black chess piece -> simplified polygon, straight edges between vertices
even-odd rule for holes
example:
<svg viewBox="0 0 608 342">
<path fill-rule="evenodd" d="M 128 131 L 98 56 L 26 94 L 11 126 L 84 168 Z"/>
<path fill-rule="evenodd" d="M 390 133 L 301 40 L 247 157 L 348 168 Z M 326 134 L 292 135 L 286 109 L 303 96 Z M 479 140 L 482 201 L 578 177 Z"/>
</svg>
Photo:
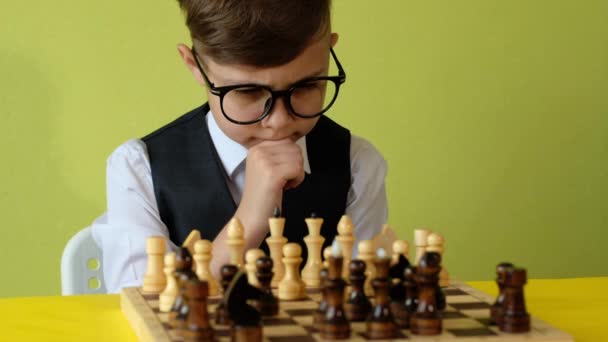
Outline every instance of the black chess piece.
<svg viewBox="0 0 608 342">
<path fill-rule="evenodd" d="M 442 328 L 442 320 L 441 313 L 437 306 L 437 291 L 439 284 L 439 277 L 441 258 L 440 254 L 436 252 L 426 252 L 420 260 L 414 276 L 418 290 L 418 305 L 415 313 L 411 316 L 410 329 L 413 334 L 420 335 L 436 335 L 441 334 Z"/>
<path fill-rule="evenodd" d="M 186 318 L 189 310 L 187 304 L 184 300 L 183 296 L 185 284 L 188 280 L 198 278 L 192 269 L 193 259 L 187 248 L 183 247 L 177 251 L 175 264 L 176 268 L 175 272 L 178 290 L 177 296 L 170 312 L 169 311 L 168 319 L 169 325 L 173 328 L 177 329 L 182 328 L 186 325 Z"/>
<path fill-rule="evenodd" d="M 390 267 L 389 274 L 392 280 L 392 285 L 390 291 L 390 295 L 391 301 L 390 306 L 391 312 L 397 324 L 400 328 L 405 328 L 409 327 L 409 314 L 406 309 L 405 305 L 406 293 L 406 289 L 404 282 L 405 277 L 404 274 L 405 269 L 410 266 L 408 259 L 403 255 L 399 255 L 398 262 Z"/>
<path fill-rule="evenodd" d="M 327 291 L 326 282 L 328 275 L 328 269 L 323 267 L 320 271 L 320 289 L 322 298 L 317 309 L 313 313 L 313 327 L 318 330 L 320 330 L 325 314 L 328 305 L 327 298 Z"/>
<path fill-rule="evenodd" d="M 184 291 L 184 299 L 189 309 L 186 320 L 187 324 L 181 331 L 181 333 L 185 341 L 214 341 L 214 331 L 209 322 L 209 316 L 207 308 L 207 299 L 209 292 L 208 283 L 197 278 L 187 280 Z"/>
<path fill-rule="evenodd" d="M 502 309 L 502 318 L 499 327 L 501 331 L 512 333 L 521 333 L 530 331 L 530 317 L 526 309 L 523 288 L 527 281 L 526 269 L 516 268 L 507 268 L 504 284 L 504 301 Z"/>
<path fill-rule="evenodd" d="M 502 262 L 496 266 L 496 273 L 497 275 L 496 282 L 499 289 L 499 293 L 496 300 L 493 304 L 490 309 L 490 322 L 494 324 L 501 325 L 502 321 L 503 314 L 502 309 L 504 301 L 504 285 L 505 279 L 507 275 L 507 270 L 512 268 L 515 266 L 511 263 L 507 262 Z"/>
<path fill-rule="evenodd" d="M 274 274 L 272 270 L 273 266 L 273 260 L 267 256 L 259 258 L 256 262 L 256 275 L 261 289 L 263 293 L 259 299 L 253 302 L 256 309 L 264 316 L 277 316 L 279 309 L 279 301 L 273 294 L 271 288 L 271 281 Z"/>
<path fill-rule="evenodd" d="M 329 263 L 328 277 L 325 282 L 326 286 L 327 308 L 321 326 L 321 338 L 326 339 L 345 339 L 350 337 L 350 326 L 349 322 L 346 318 L 343 307 L 344 295 L 344 290 L 346 283 L 341 277 L 342 271 L 343 257 L 330 256 Z"/>
<path fill-rule="evenodd" d="M 385 257 L 376 257 L 374 263 L 376 270 L 376 277 L 372 281 L 372 285 L 374 289 L 375 299 L 375 304 L 367 321 L 366 328 L 367 337 L 371 339 L 391 339 L 397 337 L 399 330 L 390 309 L 390 290 L 393 282 L 389 276 L 389 271 L 390 259 Z"/>
<path fill-rule="evenodd" d="M 221 277 L 221 285 L 223 289 L 224 297 L 220 302 L 216 308 L 216 315 L 215 320 L 216 324 L 224 325 L 228 325 L 231 321 L 226 306 L 225 299 L 225 295 L 228 287 L 233 278 L 238 271 L 238 267 L 235 265 L 223 265 L 220 271 Z"/>
<path fill-rule="evenodd" d="M 365 294 L 364 289 L 364 285 L 366 278 L 365 272 L 366 264 L 362 260 L 354 259 L 349 263 L 349 279 L 351 286 L 351 291 L 344 306 L 345 313 L 349 321 L 365 321 L 370 313 L 371 311 L 371 303 Z"/>
<path fill-rule="evenodd" d="M 232 321 L 231 337 L 234 342 L 253 342 L 262 341 L 262 324 L 261 313 L 255 308 L 247 303 L 251 300 L 258 300 L 264 295 L 263 291 L 249 284 L 247 278 L 247 274 L 241 271 L 236 274 L 228 287 L 224 298 L 229 316 Z"/>
</svg>

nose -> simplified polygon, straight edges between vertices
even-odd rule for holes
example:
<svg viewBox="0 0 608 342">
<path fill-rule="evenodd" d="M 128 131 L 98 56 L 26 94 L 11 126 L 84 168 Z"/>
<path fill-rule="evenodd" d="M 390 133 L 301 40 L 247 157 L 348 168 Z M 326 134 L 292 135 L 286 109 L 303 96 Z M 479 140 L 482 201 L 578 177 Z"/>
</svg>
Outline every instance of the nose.
<svg viewBox="0 0 608 342">
<path fill-rule="evenodd" d="M 291 114 L 287 104 L 287 99 L 284 97 L 278 97 L 275 102 L 271 111 L 262 121 L 263 127 L 276 129 L 280 129 L 288 125 L 292 121 L 294 120 L 294 116 Z"/>
</svg>

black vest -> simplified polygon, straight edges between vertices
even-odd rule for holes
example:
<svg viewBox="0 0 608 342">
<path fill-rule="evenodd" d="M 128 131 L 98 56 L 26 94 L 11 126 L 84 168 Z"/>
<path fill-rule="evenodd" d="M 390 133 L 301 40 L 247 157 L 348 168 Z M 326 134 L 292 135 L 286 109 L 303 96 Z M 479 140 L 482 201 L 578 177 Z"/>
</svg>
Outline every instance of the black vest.
<svg viewBox="0 0 608 342">
<path fill-rule="evenodd" d="M 176 245 L 180 245 L 193 228 L 199 229 L 204 239 L 213 240 L 237 210 L 226 183 L 225 172 L 209 133 L 205 118 L 210 106 L 205 104 L 143 138 L 148 150 L 155 194 L 161 219 L 169 230 L 170 238 Z M 283 193 L 282 214 L 286 219 L 284 235 L 290 242 L 297 242 L 301 245 L 303 252 L 302 258 L 306 261 L 307 251 L 303 239 L 308 234 L 304 219 L 314 212 L 324 220 L 321 232 L 325 238 L 324 247 L 330 245 L 337 233 L 337 224 L 346 207 L 347 196 L 351 182 L 350 157 L 350 132 L 325 116 L 321 116 L 318 122 L 306 138 L 307 150 L 311 172 L 300 186 Z M 261 247 L 268 254 L 268 248 L 264 242 Z"/>
</svg>

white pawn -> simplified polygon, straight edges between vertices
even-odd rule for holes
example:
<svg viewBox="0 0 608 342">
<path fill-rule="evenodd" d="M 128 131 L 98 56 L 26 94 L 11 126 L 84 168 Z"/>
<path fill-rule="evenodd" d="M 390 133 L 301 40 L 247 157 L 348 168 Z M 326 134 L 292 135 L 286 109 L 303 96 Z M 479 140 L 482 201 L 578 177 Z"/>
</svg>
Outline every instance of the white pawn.
<svg viewBox="0 0 608 342">
<path fill-rule="evenodd" d="M 309 233 L 304 239 L 308 250 L 308 255 L 307 262 L 302 271 L 302 279 L 307 286 L 312 287 L 318 287 L 320 284 L 320 271 L 322 267 L 321 250 L 323 243 L 325 240 L 320 233 L 323 220 L 322 218 L 313 217 L 305 219 Z"/>
<path fill-rule="evenodd" d="M 296 300 L 305 298 L 305 283 L 301 280 L 299 272 L 299 266 L 302 261 L 301 255 L 302 251 L 298 243 L 288 243 L 283 248 L 283 261 L 285 268 L 285 274 L 283 278 L 279 283 L 278 288 L 278 298 L 281 300 Z"/>
<path fill-rule="evenodd" d="M 343 261 L 342 272 L 342 277 L 347 278 L 349 274 L 349 268 L 350 262 L 352 258 L 352 252 L 354 244 L 355 238 L 353 234 L 354 230 L 354 226 L 350 217 L 346 215 L 343 215 L 340 220 L 338 224 L 338 236 L 336 236 L 336 239 L 340 245 L 340 248 L 342 252 Z"/>
<path fill-rule="evenodd" d="M 415 229 L 414 232 L 414 240 L 416 247 L 416 252 L 415 257 L 414 264 L 417 265 L 424 254 L 426 250 L 427 244 L 427 237 L 431 234 L 431 230 L 427 229 Z"/>
<path fill-rule="evenodd" d="M 447 270 L 444 265 L 443 256 L 445 250 L 444 245 L 444 237 L 437 233 L 433 233 L 428 236 L 427 241 L 427 245 L 426 252 L 435 252 L 439 253 L 442 257 L 441 268 L 439 275 L 439 284 L 441 287 L 445 287 L 449 286 L 449 276 Z"/>
<path fill-rule="evenodd" d="M 258 259 L 265 256 L 264 250 L 258 249 L 249 249 L 245 255 L 245 259 L 246 263 L 245 266 L 245 270 L 247 274 L 247 278 L 250 285 L 257 287 L 261 287 L 260 286 L 256 273 L 257 268 L 256 267 L 256 263 Z"/>
<path fill-rule="evenodd" d="M 173 251 L 165 256 L 164 261 L 165 265 L 164 272 L 167 280 L 167 284 L 163 292 L 159 296 L 159 310 L 162 312 L 169 312 L 171 309 L 176 299 L 178 292 L 177 282 L 176 278 L 174 274 L 175 268 L 175 264 L 176 256 Z"/>
<path fill-rule="evenodd" d="M 244 238 L 244 229 L 239 219 L 234 217 L 227 223 L 227 236 L 226 243 L 228 246 L 230 254 L 230 264 L 234 265 L 241 269 L 243 266 L 244 249 L 245 249 L 246 242 Z"/>
<path fill-rule="evenodd" d="M 329 269 L 329 259 L 332 253 L 332 248 L 330 245 L 323 250 L 323 257 L 324 259 L 323 264 L 323 268 Z"/>
<path fill-rule="evenodd" d="M 285 224 L 285 218 L 279 216 L 278 209 L 276 215 L 277 216 L 269 218 L 270 236 L 266 240 L 270 252 L 270 256 L 273 261 L 273 270 L 274 274 L 271 283 L 271 287 L 276 287 L 284 275 L 285 271 L 282 259 L 283 255 L 282 251 L 284 246 L 287 242 L 287 238 L 283 237 L 283 233 Z"/>
<path fill-rule="evenodd" d="M 219 285 L 217 281 L 213 276 L 210 270 L 210 264 L 212 257 L 212 243 L 208 240 L 198 240 L 193 244 L 193 248 L 194 252 L 193 258 L 195 262 L 195 272 L 198 278 L 201 280 L 207 281 L 208 285 L 208 296 L 215 296 L 219 294 Z"/>
<path fill-rule="evenodd" d="M 371 240 L 364 240 L 359 242 L 358 247 L 358 258 L 363 261 L 364 261 L 366 265 L 366 269 L 365 273 L 366 277 L 364 288 L 365 293 L 369 296 L 373 296 L 373 288 L 371 282 L 375 276 L 375 267 L 374 260 L 376 255 L 374 245 Z"/>
<path fill-rule="evenodd" d="M 409 245 L 408 241 L 402 240 L 397 240 L 393 243 L 392 247 L 393 253 L 391 263 L 392 265 L 397 264 L 399 260 L 399 256 L 402 255 L 409 261 Z"/>
<path fill-rule="evenodd" d="M 146 242 L 147 262 L 147 268 L 144 277 L 142 291 L 147 294 L 160 294 L 166 286 L 166 278 L 163 272 L 164 257 L 166 249 L 166 242 L 164 237 L 158 236 L 153 236 L 148 238 Z"/>
</svg>

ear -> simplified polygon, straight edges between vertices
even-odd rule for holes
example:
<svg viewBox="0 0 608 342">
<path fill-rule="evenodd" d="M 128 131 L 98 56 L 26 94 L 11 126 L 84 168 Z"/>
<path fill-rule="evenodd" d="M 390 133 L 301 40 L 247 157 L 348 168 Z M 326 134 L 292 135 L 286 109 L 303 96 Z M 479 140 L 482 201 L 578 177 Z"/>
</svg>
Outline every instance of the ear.
<svg viewBox="0 0 608 342">
<path fill-rule="evenodd" d="M 336 32 L 332 33 L 331 32 L 330 39 L 330 46 L 333 48 L 337 44 L 339 37 L 338 33 L 334 33 Z"/>
<path fill-rule="evenodd" d="M 192 74 L 197 82 L 203 86 L 205 86 L 205 82 L 199 70 L 191 50 L 187 45 L 183 44 L 178 44 L 177 47 L 178 52 L 183 60 L 184 64 Z"/>
</svg>

